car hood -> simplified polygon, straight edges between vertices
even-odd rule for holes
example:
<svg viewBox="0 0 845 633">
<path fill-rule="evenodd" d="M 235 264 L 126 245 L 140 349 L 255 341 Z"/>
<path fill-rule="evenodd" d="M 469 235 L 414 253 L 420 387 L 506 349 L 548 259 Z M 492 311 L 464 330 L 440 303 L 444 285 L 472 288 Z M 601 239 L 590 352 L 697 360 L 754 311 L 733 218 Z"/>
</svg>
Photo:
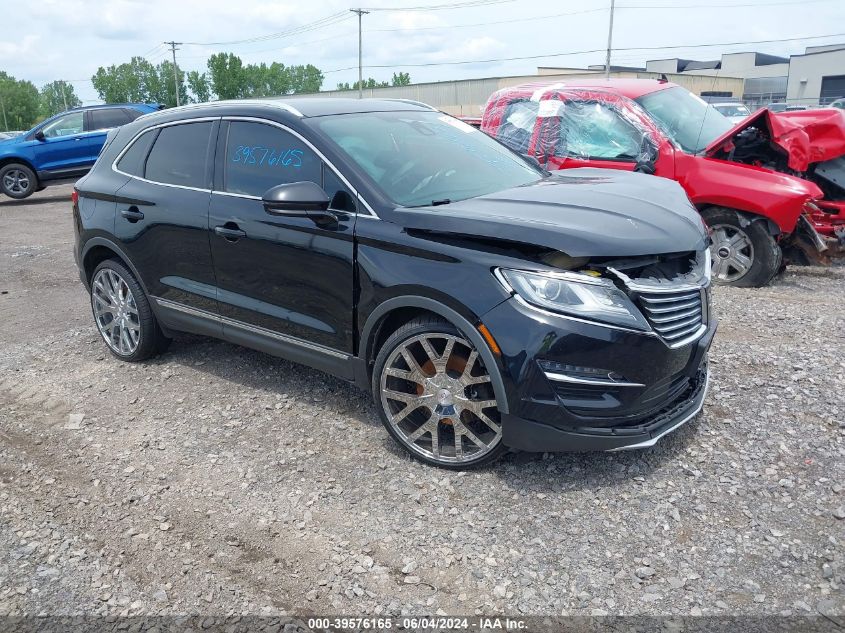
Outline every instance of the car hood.
<svg viewBox="0 0 845 633">
<path fill-rule="evenodd" d="M 706 231 L 700 218 L 681 187 L 673 181 L 653 176 L 622 171 L 590 168 L 579 168 L 558 172 L 536 183 L 445 205 L 397 210 L 398 218 L 405 228 L 434 233 L 490 238 L 539 246 L 561 251 L 573 257 L 623 257 L 700 250 L 706 246 Z"/>
<path fill-rule="evenodd" d="M 763 128 L 775 144 L 785 151 L 788 157 L 788 166 L 795 171 L 803 172 L 807 170 L 810 164 L 825 161 L 845 155 L 845 111 L 834 109 L 824 109 L 779 113 L 774 113 L 764 108 L 747 117 L 708 145 L 704 153 L 708 156 L 712 156 L 721 151 L 730 151 L 733 145 L 733 139 L 741 132 L 751 127 Z"/>
</svg>

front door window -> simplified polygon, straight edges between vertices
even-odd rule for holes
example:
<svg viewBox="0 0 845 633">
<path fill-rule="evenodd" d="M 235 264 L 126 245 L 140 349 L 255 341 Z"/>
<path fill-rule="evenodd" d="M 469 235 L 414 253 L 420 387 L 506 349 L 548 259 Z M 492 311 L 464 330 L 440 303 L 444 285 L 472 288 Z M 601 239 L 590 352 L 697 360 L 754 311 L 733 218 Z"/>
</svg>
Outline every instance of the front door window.
<svg viewBox="0 0 845 633">
<path fill-rule="evenodd" d="M 83 131 L 83 113 L 80 111 L 63 116 L 48 124 L 41 130 L 45 138 L 56 138 L 81 134 Z"/>
</svg>

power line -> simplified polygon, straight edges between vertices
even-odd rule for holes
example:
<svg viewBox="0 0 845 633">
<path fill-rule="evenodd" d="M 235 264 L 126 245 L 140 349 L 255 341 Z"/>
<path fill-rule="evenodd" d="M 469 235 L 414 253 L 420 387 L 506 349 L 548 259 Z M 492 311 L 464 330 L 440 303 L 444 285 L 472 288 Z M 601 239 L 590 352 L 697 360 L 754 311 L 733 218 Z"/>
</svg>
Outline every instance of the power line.
<svg viewBox="0 0 845 633">
<path fill-rule="evenodd" d="M 375 7 L 367 7 L 366 10 L 370 12 L 396 12 L 419 11 L 429 11 L 446 10 L 468 8 L 513 2 L 515 0 L 468 0 L 470 1 L 435 5 L 429 5 L 409 7 L 395 7 L 391 8 Z"/>
<path fill-rule="evenodd" d="M 366 33 L 377 32 L 389 32 L 422 31 L 452 29 L 509 24 L 542 20 L 547 20 L 559 17 L 565 17 L 586 14 L 601 12 L 606 12 L 608 8 L 599 8 L 586 10 L 553 14 L 548 15 L 489 22 L 465 24 L 424 27 L 393 28 L 385 29 L 368 29 Z"/>
<path fill-rule="evenodd" d="M 693 8 L 720 9 L 729 9 L 741 7 L 749 7 L 766 9 L 775 6 L 780 6 L 817 3 L 835 1 L 833 0 L 787 0 L 782 2 L 773 2 L 755 3 L 737 4 L 733 3 L 729 4 L 687 5 L 619 5 L 617 9 L 689 9 Z"/>
<path fill-rule="evenodd" d="M 332 25 L 350 18 L 349 12 L 341 11 L 298 27 L 275 33 L 238 40 L 210 42 L 185 42 L 183 43 L 189 45 L 210 46 L 227 46 L 258 42 L 286 37 L 319 29 Z"/>
<path fill-rule="evenodd" d="M 607 49 L 589 49 L 559 53 L 478 60 L 471 60 L 440 62 L 414 63 L 410 64 L 398 63 L 363 66 L 367 68 L 424 67 L 488 63 L 508 61 L 519 61 L 605 52 Z M 704 48 L 726 46 L 750 45 L 785 42 L 790 41 L 804 41 L 836 37 L 845 37 L 845 33 L 836 33 L 836 34 L 764 40 L 703 44 L 644 47 L 630 47 L 614 48 L 614 51 L 638 51 L 684 49 Z M 324 74 L 351 70 L 356 67 L 347 67 L 323 71 Z"/>
</svg>

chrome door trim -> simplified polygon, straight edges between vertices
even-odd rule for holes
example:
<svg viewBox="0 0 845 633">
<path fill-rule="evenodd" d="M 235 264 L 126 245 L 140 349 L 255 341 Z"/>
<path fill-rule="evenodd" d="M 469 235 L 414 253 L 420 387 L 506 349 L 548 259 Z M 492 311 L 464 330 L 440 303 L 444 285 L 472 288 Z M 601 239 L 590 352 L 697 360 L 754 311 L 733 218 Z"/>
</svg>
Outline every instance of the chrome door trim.
<svg viewBox="0 0 845 633">
<path fill-rule="evenodd" d="M 159 306 L 210 320 L 228 326 L 237 328 L 293 345 L 345 360 L 349 360 L 352 357 L 348 354 L 335 349 L 287 335 L 264 328 L 226 317 L 217 314 L 158 297 L 152 297 Z"/>
</svg>

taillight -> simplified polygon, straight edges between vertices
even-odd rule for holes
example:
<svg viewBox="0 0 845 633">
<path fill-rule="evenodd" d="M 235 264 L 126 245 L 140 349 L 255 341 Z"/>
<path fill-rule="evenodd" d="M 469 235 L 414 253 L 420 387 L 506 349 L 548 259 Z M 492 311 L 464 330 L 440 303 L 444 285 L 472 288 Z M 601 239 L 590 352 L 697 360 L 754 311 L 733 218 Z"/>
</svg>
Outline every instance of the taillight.
<svg viewBox="0 0 845 633">
<path fill-rule="evenodd" d="M 75 208 L 78 205 L 79 195 L 77 190 L 74 190 L 71 195 L 72 204 Z"/>
</svg>

